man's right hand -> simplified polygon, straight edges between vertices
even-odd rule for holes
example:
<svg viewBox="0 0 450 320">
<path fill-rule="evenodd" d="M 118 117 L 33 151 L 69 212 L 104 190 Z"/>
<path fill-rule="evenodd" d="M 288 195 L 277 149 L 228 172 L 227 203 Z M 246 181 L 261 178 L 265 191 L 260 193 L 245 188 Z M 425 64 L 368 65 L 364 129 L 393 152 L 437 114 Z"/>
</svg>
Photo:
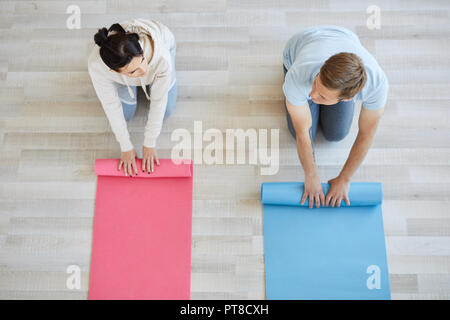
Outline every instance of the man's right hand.
<svg viewBox="0 0 450 320">
<path fill-rule="evenodd" d="M 301 205 L 303 205 L 306 200 L 307 196 L 309 199 L 309 208 L 312 208 L 315 201 L 316 205 L 316 208 L 319 208 L 321 203 L 323 207 L 324 205 L 325 207 L 325 197 L 323 192 L 321 183 L 319 178 L 316 174 L 316 176 L 310 177 L 306 177 L 305 179 L 304 188 L 304 192 L 301 201 Z"/>
<path fill-rule="evenodd" d="M 133 168 L 134 170 L 136 175 L 138 175 L 138 172 L 136 163 L 135 159 L 136 157 L 136 153 L 134 149 L 131 150 L 126 152 L 122 152 L 121 154 L 121 158 L 118 169 L 120 171 L 122 164 L 124 169 L 125 175 L 132 177 L 133 173 Z"/>
</svg>

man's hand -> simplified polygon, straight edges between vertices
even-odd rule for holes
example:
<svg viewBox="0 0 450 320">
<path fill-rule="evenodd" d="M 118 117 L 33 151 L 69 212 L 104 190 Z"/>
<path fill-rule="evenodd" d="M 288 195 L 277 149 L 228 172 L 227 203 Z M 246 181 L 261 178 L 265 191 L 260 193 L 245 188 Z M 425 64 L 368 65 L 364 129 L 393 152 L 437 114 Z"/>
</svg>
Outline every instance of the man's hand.
<svg viewBox="0 0 450 320">
<path fill-rule="evenodd" d="M 350 181 L 339 176 L 335 178 L 328 181 L 331 186 L 325 200 L 326 206 L 328 206 L 331 199 L 331 207 L 334 207 L 337 202 L 337 207 L 340 207 L 341 201 L 343 199 L 345 199 L 346 205 L 350 207 L 350 202 L 348 197 L 348 193 L 350 186 Z"/>
<path fill-rule="evenodd" d="M 124 168 L 125 175 L 132 177 L 133 173 L 133 168 L 137 176 L 138 172 L 137 167 L 135 160 L 136 156 L 136 153 L 134 149 L 131 150 L 126 152 L 122 152 L 121 155 L 121 159 L 119 164 L 118 171 L 120 171 L 123 164 L 123 170 Z"/>
<path fill-rule="evenodd" d="M 149 174 L 154 171 L 154 164 L 155 160 L 158 166 L 160 165 L 156 150 L 155 148 L 148 148 L 144 146 L 143 145 L 143 150 L 142 155 L 143 153 L 142 164 L 142 171 L 148 170 L 147 171 L 148 175 Z"/>
<path fill-rule="evenodd" d="M 323 207 L 325 202 L 325 197 L 323 192 L 322 187 L 320 180 L 318 176 L 308 178 L 307 176 L 305 179 L 304 189 L 304 193 L 301 200 L 301 205 L 303 205 L 307 197 L 309 198 L 309 208 L 313 207 L 314 200 L 316 204 L 316 208 L 319 208 L 321 203 Z"/>
</svg>

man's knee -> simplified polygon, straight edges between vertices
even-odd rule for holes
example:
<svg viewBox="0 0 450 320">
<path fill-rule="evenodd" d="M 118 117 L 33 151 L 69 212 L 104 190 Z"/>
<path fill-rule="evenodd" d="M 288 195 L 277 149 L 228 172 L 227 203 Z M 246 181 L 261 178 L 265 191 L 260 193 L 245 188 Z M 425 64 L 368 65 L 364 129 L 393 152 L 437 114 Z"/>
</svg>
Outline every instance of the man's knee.
<svg viewBox="0 0 450 320">
<path fill-rule="evenodd" d="M 332 142 L 337 142 L 342 140 L 348 135 L 348 131 L 340 131 L 332 133 L 327 132 L 322 130 L 323 132 L 323 134 L 326 140 Z"/>
<path fill-rule="evenodd" d="M 296 132 L 293 127 L 288 125 L 289 130 L 292 136 L 296 139 Z"/>
</svg>

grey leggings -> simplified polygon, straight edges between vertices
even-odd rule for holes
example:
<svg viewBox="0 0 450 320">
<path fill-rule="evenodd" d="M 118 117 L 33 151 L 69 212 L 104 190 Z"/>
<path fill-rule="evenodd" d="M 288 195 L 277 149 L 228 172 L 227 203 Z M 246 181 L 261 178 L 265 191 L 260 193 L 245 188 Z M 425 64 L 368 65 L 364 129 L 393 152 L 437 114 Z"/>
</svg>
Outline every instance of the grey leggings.
<svg viewBox="0 0 450 320">
<path fill-rule="evenodd" d="M 312 145 L 314 149 L 314 141 L 319 123 L 325 138 L 329 141 L 340 141 L 346 137 L 350 130 L 354 114 L 354 101 L 352 100 L 347 102 L 341 101 L 339 103 L 332 105 L 318 105 L 310 100 L 308 100 L 309 107 L 311 112 L 312 122 L 312 126 L 309 130 Z M 287 118 L 288 127 L 293 137 L 296 138 L 296 134 L 288 111 L 285 103 L 286 114 Z M 286 75 L 287 70 L 283 64 L 284 75 Z"/>
</svg>

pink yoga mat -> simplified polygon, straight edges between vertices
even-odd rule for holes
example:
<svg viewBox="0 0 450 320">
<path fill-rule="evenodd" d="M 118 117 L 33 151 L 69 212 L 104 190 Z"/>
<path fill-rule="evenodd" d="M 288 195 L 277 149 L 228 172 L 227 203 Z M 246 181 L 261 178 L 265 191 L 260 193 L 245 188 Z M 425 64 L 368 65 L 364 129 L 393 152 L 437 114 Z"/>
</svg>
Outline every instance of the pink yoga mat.
<svg viewBox="0 0 450 320">
<path fill-rule="evenodd" d="M 141 171 L 141 159 L 136 160 L 139 171 L 137 176 L 126 177 L 122 169 L 118 172 L 119 159 L 96 159 L 95 164 L 95 172 L 97 176 L 97 182 L 89 290 L 89 300 L 108 299 L 190 299 L 192 203 L 193 169 L 192 160 L 185 160 L 179 165 L 169 159 L 160 159 L 160 166 L 155 166 L 155 171 L 150 174 Z"/>
</svg>

